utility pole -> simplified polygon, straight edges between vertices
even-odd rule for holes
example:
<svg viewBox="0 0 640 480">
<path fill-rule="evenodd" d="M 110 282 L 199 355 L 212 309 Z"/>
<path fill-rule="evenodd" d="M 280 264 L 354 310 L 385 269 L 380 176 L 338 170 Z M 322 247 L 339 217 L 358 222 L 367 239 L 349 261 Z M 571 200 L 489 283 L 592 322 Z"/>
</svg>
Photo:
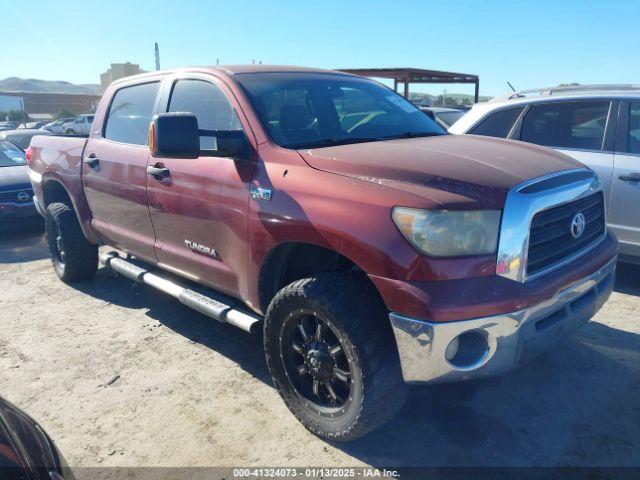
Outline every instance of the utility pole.
<svg viewBox="0 0 640 480">
<path fill-rule="evenodd" d="M 22 120 L 26 125 L 27 119 L 27 115 L 25 111 L 24 102 L 24 100 L 21 96 L 20 100 L 20 104 L 22 113 Z"/>
<path fill-rule="evenodd" d="M 157 42 L 155 42 L 155 62 L 156 70 L 160 70 L 160 61 L 159 50 L 159 46 Z"/>
</svg>

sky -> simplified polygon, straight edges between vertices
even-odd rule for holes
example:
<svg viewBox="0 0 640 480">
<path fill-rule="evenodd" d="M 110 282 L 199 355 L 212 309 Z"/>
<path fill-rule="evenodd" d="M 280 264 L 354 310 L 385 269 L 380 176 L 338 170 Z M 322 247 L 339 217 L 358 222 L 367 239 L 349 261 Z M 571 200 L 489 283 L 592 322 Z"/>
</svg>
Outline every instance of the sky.
<svg viewBox="0 0 640 480">
<path fill-rule="evenodd" d="M 2 16 L 2 54 L 0 58 L 0 79 L 12 76 L 84 83 L 99 83 L 99 74 L 105 71 L 111 62 L 133 62 L 148 70 L 154 69 L 154 41 L 159 43 L 162 68 L 202 65 L 250 63 L 254 60 L 270 64 L 298 65 L 325 68 L 391 67 L 412 67 L 461 72 L 480 75 L 480 95 L 496 96 L 508 91 L 507 80 L 518 89 L 554 86 L 560 83 L 640 83 L 640 0 L 582 1 L 575 0 L 501 1 L 353 1 L 345 0 L 217 1 L 175 0 L 131 1 L 63 0 L 0 0 Z M 472 85 L 452 86 L 414 86 L 411 90 L 433 93 L 449 92 L 472 93 Z"/>
</svg>

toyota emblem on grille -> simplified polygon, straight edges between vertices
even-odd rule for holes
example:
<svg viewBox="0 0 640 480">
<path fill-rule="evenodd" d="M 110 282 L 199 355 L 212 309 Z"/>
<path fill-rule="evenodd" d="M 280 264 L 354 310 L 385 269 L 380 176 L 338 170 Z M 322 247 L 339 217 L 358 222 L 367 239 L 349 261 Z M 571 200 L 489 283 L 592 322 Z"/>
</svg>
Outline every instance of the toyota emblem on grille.
<svg viewBox="0 0 640 480">
<path fill-rule="evenodd" d="M 21 192 L 17 194 L 17 200 L 23 202 L 29 200 L 29 194 L 26 192 Z"/>
<path fill-rule="evenodd" d="M 574 215 L 572 219 L 570 228 L 572 236 L 576 239 L 580 238 L 583 234 L 585 229 L 586 223 L 586 219 L 583 213 L 579 212 Z"/>
</svg>

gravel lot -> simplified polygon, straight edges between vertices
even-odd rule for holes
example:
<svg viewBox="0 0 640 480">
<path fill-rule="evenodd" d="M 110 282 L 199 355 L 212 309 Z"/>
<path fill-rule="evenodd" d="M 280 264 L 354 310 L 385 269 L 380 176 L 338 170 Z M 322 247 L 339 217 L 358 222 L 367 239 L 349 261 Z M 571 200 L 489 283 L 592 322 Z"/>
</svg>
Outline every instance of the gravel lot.
<svg viewBox="0 0 640 480">
<path fill-rule="evenodd" d="M 365 466 L 640 466 L 640 268 L 620 264 L 615 294 L 594 320 L 582 328 L 557 351 L 511 374 L 472 384 L 414 388 L 403 411 L 394 421 L 362 440 L 346 445 L 331 445 L 312 436 L 290 414 L 271 385 L 259 338 L 213 321 L 148 288 L 101 270 L 94 280 L 71 287 L 56 280 L 40 231 L 0 232 L 0 394 L 36 418 L 56 442 L 71 466 Z"/>
</svg>

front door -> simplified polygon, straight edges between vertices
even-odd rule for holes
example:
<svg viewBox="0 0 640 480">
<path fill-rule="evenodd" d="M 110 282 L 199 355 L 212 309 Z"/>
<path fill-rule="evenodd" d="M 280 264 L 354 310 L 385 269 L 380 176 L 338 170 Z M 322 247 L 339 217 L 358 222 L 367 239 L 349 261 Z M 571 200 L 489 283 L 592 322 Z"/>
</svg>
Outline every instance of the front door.
<svg viewBox="0 0 640 480">
<path fill-rule="evenodd" d="M 154 243 L 155 237 L 148 207 L 146 190 L 148 178 L 146 170 L 149 155 L 148 138 L 149 125 L 155 106 L 160 83 L 156 82 L 123 87 L 115 93 L 101 132 L 91 136 L 85 149 L 83 164 L 83 181 L 86 197 L 93 215 L 92 224 L 102 241 L 136 255 L 149 261 L 155 261 Z"/>
<path fill-rule="evenodd" d="M 169 169 L 168 177 L 148 177 L 148 197 L 151 216 L 156 235 L 156 254 L 160 265 L 232 295 L 240 293 L 239 279 L 246 268 L 247 250 L 247 217 L 249 201 L 249 185 L 254 168 L 253 164 L 220 157 L 202 156 L 196 159 L 162 158 L 149 158 L 149 164 Z M 196 78 L 168 78 L 163 98 L 164 112 L 189 112 L 197 116 L 200 130 L 226 130 L 243 129 L 225 86 L 209 75 Z M 201 150 L 211 149 L 215 138 L 202 136 Z"/>
<path fill-rule="evenodd" d="M 629 255 L 640 256 L 640 216 L 638 212 L 640 208 L 640 102 L 621 102 L 621 131 L 617 139 L 614 161 L 613 181 L 608 223 L 620 241 L 620 253 Z"/>
</svg>

